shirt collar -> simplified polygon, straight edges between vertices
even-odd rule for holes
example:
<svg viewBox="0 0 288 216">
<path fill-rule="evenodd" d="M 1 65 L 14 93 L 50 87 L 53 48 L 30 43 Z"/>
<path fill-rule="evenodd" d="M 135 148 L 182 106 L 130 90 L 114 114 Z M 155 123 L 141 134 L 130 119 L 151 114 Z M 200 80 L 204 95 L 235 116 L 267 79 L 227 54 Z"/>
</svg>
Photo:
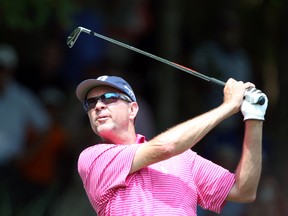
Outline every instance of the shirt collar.
<svg viewBox="0 0 288 216">
<path fill-rule="evenodd" d="M 140 144 L 146 142 L 145 136 L 141 135 L 142 134 L 137 134 L 136 137 L 136 143 Z"/>
</svg>

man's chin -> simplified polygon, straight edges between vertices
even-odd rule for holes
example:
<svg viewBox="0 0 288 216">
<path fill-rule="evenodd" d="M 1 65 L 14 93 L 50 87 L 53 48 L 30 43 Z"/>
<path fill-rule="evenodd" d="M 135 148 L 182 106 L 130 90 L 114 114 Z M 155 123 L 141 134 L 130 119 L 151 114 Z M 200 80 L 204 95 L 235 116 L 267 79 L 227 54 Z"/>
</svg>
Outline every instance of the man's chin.
<svg viewBox="0 0 288 216">
<path fill-rule="evenodd" d="M 112 132 L 113 128 L 111 126 L 107 125 L 102 125 L 97 127 L 97 131 L 96 133 L 101 137 L 109 136 Z"/>
</svg>

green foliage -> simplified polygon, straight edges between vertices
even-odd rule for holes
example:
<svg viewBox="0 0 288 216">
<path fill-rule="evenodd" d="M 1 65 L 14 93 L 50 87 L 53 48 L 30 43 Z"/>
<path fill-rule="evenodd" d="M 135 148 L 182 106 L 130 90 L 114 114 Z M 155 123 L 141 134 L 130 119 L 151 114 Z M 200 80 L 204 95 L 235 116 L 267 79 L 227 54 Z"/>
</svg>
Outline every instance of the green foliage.
<svg viewBox="0 0 288 216">
<path fill-rule="evenodd" d="M 69 19 L 70 15 L 74 10 L 74 5 L 72 1 L 66 0 L 0 0 L 0 24 L 12 29 L 19 29 L 27 31 L 34 29 L 40 29 L 44 27 L 52 18 L 54 19 L 56 18 L 60 25 L 69 25 Z"/>
</svg>

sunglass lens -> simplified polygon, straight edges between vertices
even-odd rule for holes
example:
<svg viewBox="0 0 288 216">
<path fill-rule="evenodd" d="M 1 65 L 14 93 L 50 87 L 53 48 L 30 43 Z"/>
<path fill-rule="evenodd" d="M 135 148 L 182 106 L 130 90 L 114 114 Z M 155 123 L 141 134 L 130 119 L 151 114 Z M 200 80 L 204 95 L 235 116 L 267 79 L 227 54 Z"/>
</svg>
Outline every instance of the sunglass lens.
<svg viewBox="0 0 288 216">
<path fill-rule="evenodd" d="M 84 108 L 86 111 L 87 112 L 92 109 L 94 109 L 99 99 L 102 103 L 103 103 L 107 105 L 108 104 L 116 102 L 120 97 L 121 99 L 130 102 L 126 98 L 117 93 L 106 93 L 102 95 L 97 97 L 90 98 L 86 100 L 85 100 L 84 104 Z"/>
<path fill-rule="evenodd" d="M 94 108 L 96 106 L 98 99 L 99 98 L 89 98 L 91 99 L 87 99 L 85 102 L 85 106 L 87 111 Z"/>
<path fill-rule="evenodd" d="M 116 102 L 118 98 L 119 98 L 117 94 L 113 93 L 107 93 L 103 95 L 100 97 L 100 98 L 103 103 L 108 104 Z"/>
</svg>

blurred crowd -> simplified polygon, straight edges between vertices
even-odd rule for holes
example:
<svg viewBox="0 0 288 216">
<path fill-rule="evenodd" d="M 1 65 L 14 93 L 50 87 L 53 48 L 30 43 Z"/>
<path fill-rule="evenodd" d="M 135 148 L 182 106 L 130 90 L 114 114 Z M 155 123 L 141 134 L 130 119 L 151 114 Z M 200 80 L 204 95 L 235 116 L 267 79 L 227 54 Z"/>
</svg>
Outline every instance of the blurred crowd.
<svg viewBox="0 0 288 216">
<path fill-rule="evenodd" d="M 65 42 L 68 35 L 79 25 L 114 38 L 155 54 L 157 37 L 156 32 L 157 25 L 156 4 L 149 0 L 119 1 L 115 0 L 101 6 L 106 10 L 98 10 L 90 7 L 83 1 L 78 1 L 78 9 L 71 18 L 73 25 L 69 29 L 59 27 L 52 33 L 43 38 L 34 61 L 27 61 L 30 50 L 25 50 L 25 55 L 18 43 L 9 41 L 0 41 L 0 216 L 30 215 L 35 216 L 95 215 L 86 196 L 77 172 L 77 157 L 84 148 L 98 142 L 98 138 L 91 131 L 85 112 L 75 96 L 75 86 L 85 78 L 107 74 L 124 76 L 134 88 L 141 109 L 136 124 L 137 132 L 145 135 L 149 139 L 158 133 L 156 112 L 157 100 L 154 94 L 155 88 L 154 71 L 150 65 L 152 60 L 146 59 L 128 50 L 116 47 L 102 40 L 86 35 L 81 35 L 72 49 L 67 48 Z M 186 58 L 191 65 L 203 73 L 226 81 L 230 77 L 245 81 L 257 81 L 248 53 L 241 45 L 241 31 L 243 27 L 237 14 L 223 9 L 217 16 L 213 37 L 202 41 L 187 52 Z M 221 215 L 246 216 L 283 216 L 288 215 L 288 198 L 281 189 L 282 186 L 276 177 L 274 160 L 275 154 L 270 146 L 274 144 L 269 137 L 264 134 L 263 161 L 263 172 L 256 202 L 249 204 L 241 204 L 227 203 Z M 206 157 L 233 171 L 240 156 L 243 130 L 242 115 L 237 115 L 222 124 L 194 149 Z M 185 103 L 186 110 L 182 114 L 191 116 L 196 115 L 221 103 L 221 92 L 214 86 L 204 89 L 196 81 L 193 87 L 187 82 L 182 82 L 183 94 L 180 104 Z M 209 216 L 213 213 L 199 209 L 198 215 Z M 201 95 L 189 92 L 189 88 L 196 91 L 202 89 Z"/>
</svg>

